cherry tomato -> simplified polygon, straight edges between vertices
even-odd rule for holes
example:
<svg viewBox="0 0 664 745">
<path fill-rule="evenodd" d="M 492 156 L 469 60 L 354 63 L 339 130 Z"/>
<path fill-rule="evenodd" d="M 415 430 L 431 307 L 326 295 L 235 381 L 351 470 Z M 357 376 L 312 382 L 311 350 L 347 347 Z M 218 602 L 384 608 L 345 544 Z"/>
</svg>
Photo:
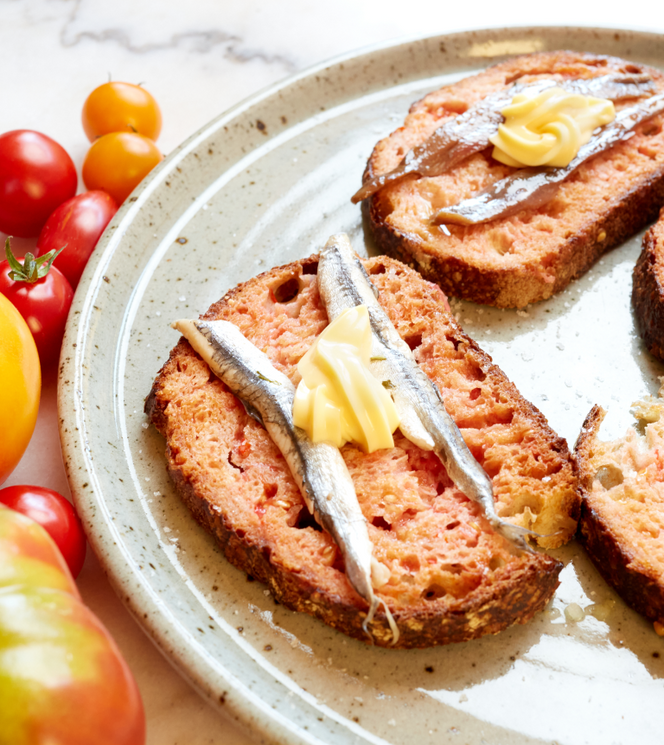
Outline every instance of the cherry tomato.
<svg viewBox="0 0 664 745">
<path fill-rule="evenodd" d="M 0 485 L 4 482 L 21 458 L 30 440 L 35 426 L 39 404 L 41 384 L 41 373 L 38 354 L 34 340 L 26 323 L 20 313 L 7 298 L 0 294 Z"/>
<path fill-rule="evenodd" d="M 77 187 L 77 175 L 72 159 L 60 145 L 46 135 L 31 130 L 15 130 L 0 135 L 0 231 L 22 237 L 32 237 L 37 235 L 49 216 L 57 206 L 74 195 Z"/>
<path fill-rule="evenodd" d="M 9 275 L 36 263 L 32 254 L 26 254 L 26 259 L 16 259 L 12 256 L 7 238 L 6 250 L 8 258 L 0 263 L 0 293 L 10 300 L 25 320 L 33 336 L 42 365 L 47 366 L 58 359 L 66 322 L 73 297 L 73 290 L 64 275 L 52 265 L 41 278 L 36 278 L 36 272 L 29 272 L 33 278 L 26 281 L 14 279 Z"/>
<path fill-rule="evenodd" d="M 113 132 L 135 132 L 156 141 L 161 131 L 162 121 L 160 109 L 154 97 L 141 86 L 120 82 L 109 82 L 98 87 L 89 95 L 84 104 L 82 112 L 82 122 L 85 133 L 91 142 L 103 135 Z"/>
<path fill-rule="evenodd" d="M 88 260 L 104 230 L 118 209 L 113 198 L 103 191 L 90 191 L 76 196 L 60 205 L 51 215 L 44 226 L 37 241 L 35 256 L 42 256 L 50 251 L 65 247 L 52 264 L 65 275 L 71 286 L 75 289 Z"/>
<path fill-rule="evenodd" d="M 73 577 L 77 577 L 83 565 L 86 549 L 86 541 L 81 522 L 72 505 L 65 497 L 53 490 L 39 486 L 15 485 L 0 490 L 0 503 L 4 504 L 12 509 L 25 515 L 39 524 L 47 531 L 58 547 L 64 558 Z"/>
<path fill-rule="evenodd" d="M 102 136 L 92 144 L 85 158 L 82 171 L 84 183 L 88 189 L 100 189 L 110 194 L 118 204 L 122 203 L 150 171 L 163 159 L 163 155 L 152 140 L 139 134 L 120 132 L 115 132 Z"/>
</svg>

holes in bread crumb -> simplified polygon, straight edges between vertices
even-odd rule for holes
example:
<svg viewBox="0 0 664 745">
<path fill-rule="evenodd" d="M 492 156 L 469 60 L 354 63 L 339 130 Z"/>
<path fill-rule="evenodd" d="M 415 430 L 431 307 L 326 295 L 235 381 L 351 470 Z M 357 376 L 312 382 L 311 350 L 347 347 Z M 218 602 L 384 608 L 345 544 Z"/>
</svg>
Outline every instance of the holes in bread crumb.
<svg viewBox="0 0 664 745">
<path fill-rule="evenodd" d="M 499 556 L 493 556 L 489 562 L 489 569 L 494 571 L 506 565 L 505 559 Z"/>
<path fill-rule="evenodd" d="M 444 587 L 437 583 L 432 583 L 423 591 L 422 596 L 425 600 L 430 601 L 434 601 L 444 597 L 447 593 Z"/>
<path fill-rule="evenodd" d="M 410 555 L 403 557 L 400 561 L 401 566 L 409 572 L 416 573 L 420 571 L 421 566 L 419 558 L 417 555 Z"/>
<path fill-rule="evenodd" d="M 501 511 L 500 517 L 508 517 L 522 514 L 528 508 L 533 515 L 538 515 L 542 509 L 542 497 L 538 494 L 523 491 L 518 494 L 510 505 Z"/>
<path fill-rule="evenodd" d="M 316 521 L 311 513 L 304 506 L 297 517 L 294 527 L 298 529 L 302 529 L 311 528 L 318 532 L 322 532 L 322 528 Z"/>
<path fill-rule="evenodd" d="M 435 105 L 428 105 L 427 108 L 428 113 L 436 119 L 447 118 L 454 116 L 458 116 L 466 112 L 469 105 L 467 102 L 460 99 L 449 99 Z"/>
<path fill-rule="evenodd" d="M 614 464 L 609 464 L 600 467 L 593 478 L 599 482 L 605 490 L 609 490 L 623 483 L 624 478 L 622 472 L 619 467 Z"/>
<path fill-rule="evenodd" d="M 453 346 L 455 350 L 456 352 L 460 346 L 461 340 L 449 334 L 446 334 L 446 340 L 450 342 Z"/>
<path fill-rule="evenodd" d="M 422 343 L 422 333 L 415 333 L 417 334 L 412 334 L 405 337 L 404 340 L 411 350 L 412 352 L 419 347 Z"/>
<path fill-rule="evenodd" d="M 371 524 L 375 527 L 379 528 L 383 530 L 391 530 L 392 525 L 381 516 L 376 516 L 371 520 Z"/>
<path fill-rule="evenodd" d="M 228 454 L 228 463 L 235 469 L 241 473 L 244 473 L 245 469 L 240 465 L 234 462 L 233 459 L 233 453 L 231 450 Z"/>
<path fill-rule="evenodd" d="M 646 145 L 644 146 L 640 146 L 638 149 L 639 154 L 648 158 L 652 160 L 657 160 L 658 154 L 658 149 Z"/>
<path fill-rule="evenodd" d="M 386 273 L 386 268 L 383 263 L 379 263 L 375 265 L 370 269 L 369 274 L 372 275 L 382 274 Z"/>
<path fill-rule="evenodd" d="M 283 304 L 292 301 L 299 293 L 299 281 L 297 277 L 292 277 L 287 280 L 272 290 L 274 296 L 275 302 Z"/>
<path fill-rule="evenodd" d="M 307 263 L 302 266 L 302 275 L 313 275 L 317 274 L 318 266 L 318 262 L 313 262 Z"/>
<path fill-rule="evenodd" d="M 511 253 L 514 245 L 514 239 L 505 229 L 495 229 L 487 232 L 486 235 L 489 243 L 498 254 L 503 255 Z"/>
<path fill-rule="evenodd" d="M 478 382 L 483 382 L 486 378 L 486 374 L 479 366 L 474 366 L 467 371 L 467 376 Z"/>
<path fill-rule="evenodd" d="M 659 134 L 662 130 L 662 122 L 653 121 L 647 121 L 642 125 L 640 133 L 646 136 L 651 137 Z"/>
<path fill-rule="evenodd" d="M 276 496 L 279 487 L 275 484 L 269 483 L 263 485 L 264 492 L 266 499 L 271 499 Z"/>
<path fill-rule="evenodd" d="M 469 397 L 471 401 L 475 401 L 476 400 L 480 397 L 482 392 L 481 388 L 475 388 L 470 391 Z"/>
<path fill-rule="evenodd" d="M 622 69 L 625 73 L 632 74 L 640 74 L 643 72 L 641 67 L 638 66 L 633 64 L 627 64 Z"/>
<path fill-rule="evenodd" d="M 460 521 L 456 520 L 449 523 L 445 526 L 446 531 L 447 530 L 452 530 L 456 528 L 461 524 Z"/>
</svg>

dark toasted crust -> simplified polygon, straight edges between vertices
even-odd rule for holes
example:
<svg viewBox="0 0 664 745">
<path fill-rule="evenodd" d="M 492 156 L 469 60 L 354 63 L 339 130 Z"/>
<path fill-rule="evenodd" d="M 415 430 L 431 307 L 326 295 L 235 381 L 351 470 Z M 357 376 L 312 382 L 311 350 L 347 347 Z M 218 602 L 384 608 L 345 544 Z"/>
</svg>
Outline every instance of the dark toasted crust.
<svg viewBox="0 0 664 745">
<path fill-rule="evenodd" d="M 596 568 L 608 584 L 613 587 L 628 605 L 653 622 L 664 623 L 664 586 L 637 557 L 633 549 L 618 539 L 609 522 L 592 497 L 592 485 L 595 474 L 591 465 L 592 453 L 605 412 L 600 406 L 594 406 L 584 422 L 575 450 L 578 463 L 579 480 L 582 496 L 582 503 L 578 537 Z"/>
<path fill-rule="evenodd" d="M 529 210 L 467 230 L 448 225 L 454 236 L 451 241 L 442 235 L 434 237 L 422 221 L 415 231 L 405 228 L 400 212 L 395 218 L 395 205 L 406 204 L 407 183 L 416 183 L 417 177 L 409 177 L 376 193 L 364 206 L 370 229 L 379 249 L 420 271 L 425 278 L 440 285 L 446 294 L 497 307 L 520 307 L 552 296 L 587 271 L 598 258 L 656 218 L 664 199 L 664 146 L 657 134 L 658 155 L 640 167 L 639 177 L 623 192 L 617 193 L 608 182 L 606 204 L 596 210 L 584 210 L 573 232 L 565 230 L 566 215 L 572 213 L 583 200 L 576 191 L 571 203 L 562 208 L 552 203 L 536 210 Z M 640 70 L 651 75 L 661 90 L 664 83 L 661 72 L 642 66 L 635 66 L 620 59 L 568 52 L 548 52 L 514 59 L 489 68 L 485 72 L 430 95 L 413 105 L 405 126 L 391 135 L 399 142 L 405 138 L 403 130 L 423 128 L 424 111 L 434 106 L 427 99 L 454 98 L 455 90 L 459 89 L 458 99 L 469 101 L 478 98 L 472 87 L 495 90 L 498 79 L 510 82 L 519 77 L 519 66 L 529 75 L 545 74 L 549 68 L 557 73 L 592 76 L 619 69 Z M 510 231 L 515 225 L 521 233 L 516 251 L 518 262 L 503 262 L 497 257 L 487 236 L 493 229 Z M 385 171 L 391 146 L 387 138 L 379 143 L 369 159 L 363 181 Z M 560 226 L 554 243 L 537 229 L 528 227 L 538 215 L 555 216 Z M 464 245 L 472 238 L 476 250 L 484 234 L 487 238 L 483 256 L 464 254 Z M 624 157 L 628 149 L 621 145 L 614 148 L 618 158 Z M 592 160 L 584 169 L 583 182 L 593 171 Z M 422 137 L 413 133 L 403 149 Z M 452 170 L 452 175 L 463 173 L 463 163 Z M 494 168 L 495 164 L 487 153 L 484 157 Z M 540 243 L 547 248 L 532 251 Z M 427 200 L 427 192 L 423 191 L 420 199 Z M 625 170 L 621 162 L 617 171 Z"/>
<path fill-rule="evenodd" d="M 661 213 L 658 222 L 646 232 L 643 241 L 643 247 L 633 273 L 633 283 L 632 300 L 639 331 L 649 351 L 658 358 L 664 359 L 664 288 L 661 283 L 664 272 L 664 213 Z"/>
<path fill-rule="evenodd" d="M 546 554 L 527 554 L 516 570 L 510 569 L 509 575 L 500 578 L 502 593 L 498 594 L 485 587 L 481 593 L 475 593 L 448 615 L 402 611 L 393 613 L 401 634 L 396 648 L 423 648 L 443 644 L 466 641 L 488 634 L 495 634 L 516 623 L 525 623 L 546 606 L 559 584 L 558 577 L 563 565 Z M 366 614 L 366 606 L 359 597 L 353 602 L 320 592 L 315 572 L 292 572 L 271 561 L 266 547 L 247 542 L 246 537 L 238 534 L 223 516 L 211 510 L 209 502 L 197 495 L 193 487 L 168 457 L 170 475 L 181 497 L 199 523 L 214 536 L 228 561 L 254 578 L 269 586 L 275 599 L 292 610 L 309 614 L 349 636 L 366 642 L 367 638 L 361 626 Z M 376 645 L 391 647 L 391 632 L 384 613 L 379 612 L 370 629 Z M 166 430 L 162 412 L 157 405 L 156 388 L 152 389 L 145 410 L 160 433 Z"/>
<path fill-rule="evenodd" d="M 570 282 L 584 274 L 605 252 L 619 245 L 656 218 L 664 201 L 664 164 L 641 184 L 640 188 L 626 195 L 600 219 L 588 222 L 584 229 L 563 242 L 552 252 L 536 263 L 524 265 L 518 269 L 505 269 L 499 270 L 473 265 L 458 257 L 427 252 L 425 260 L 415 259 L 423 247 L 415 235 L 403 233 L 386 222 L 385 205 L 380 192 L 368 201 L 366 210 L 374 239 L 381 250 L 417 270 L 427 279 L 438 284 L 446 294 L 482 304 L 503 308 L 520 307 L 548 298 L 564 289 Z M 554 283 L 545 281 L 540 268 L 543 263 L 555 278 Z M 660 318 L 664 315 L 660 309 Z"/>
<path fill-rule="evenodd" d="M 216 397 L 230 397 L 222 383 L 203 371 L 197 379 L 196 390 L 185 391 L 176 406 L 172 406 L 174 380 L 185 371 L 205 365 L 184 339 L 180 340 L 156 379 L 146 403 L 146 412 L 155 426 L 166 437 L 168 470 L 180 495 L 200 524 L 214 535 L 228 561 L 269 586 L 276 599 L 289 608 L 309 614 L 352 637 L 368 641 L 362 629 L 367 605 L 351 588 L 342 572 L 316 565 L 316 561 L 294 562 L 279 549 L 279 532 L 270 534 L 239 522 L 232 509 L 224 510 L 206 488 L 205 475 L 185 451 L 191 443 L 183 441 L 180 417 L 188 397 L 199 395 L 201 389 L 209 389 Z M 514 430 L 514 443 L 526 431 L 527 443 L 504 446 L 513 450 L 498 450 L 479 433 L 469 444 L 495 459 L 497 507 L 510 505 L 513 493 L 541 487 L 543 503 L 549 498 L 548 511 L 558 516 L 566 511 L 555 546 L 572 536 L 579 510 L 576 483 L 565 441 L 554 434 L 539 411 L 521 397 L 506 377 L 458 326 L 447 310 L 444 298 L 437 288 L 428 285 L 416 274 L 383 256 L 368 265 L 382 270 L 375 281 L 388 277 L 394 286 L 418 288 L 428 304 L 438 297 L 439 315 L 421 320 L 422 328 L 447 323 L 445 334 L 450 349 L 471 361 L 477 371 L 474 385 L 487 385 L 496 399 L 496 422 L 509 409 L 514 425 L 493 425 L 503 433 Z M 467 592 L 410 604 L 401 603 L 396 595 L 382 594 L 400 628 L 399 648 L 422 647 L 462 641 L 497 632 L 513 624 L 526 622 L 548 602 L 557 586 L 561 563 L 542 553 L 526 553 L 515 557 L 503 540 L 494 534 L 473 504 L 463 500 L 459 505 L 471 513 L 472 522 L 501 558 L 488 581 L 482 581 Z M 235 318 L 248 336 L 257 323 L 243 316 L 249 296 L 259 305 L 262 297 L 255 294 L 290 278 L 315 274 L 316 256 L 269 271 L 229 292 L 204 315 L 208 318 Z M 374 497 L 370 457 L 347 445 L 343 452 L 357 488 L 362 508 L 369 509 Z M 238 403 L 227 414 L 241 422 L 246 436 L 270 457 L 269 468 L 283 470 L 283 461 L 261 427 L 248 418 Z M 380 611 L 370 629 L 375 643 L 389 647 L 392 639 L 385 614 Z M 390 536 L 369 524 L 376 552 L 390 550 Z M 267 350 L 276 365 L 289 372 L 289 345 L 279 351 Z M 463 412 L 463 401 L 450 399 L 451 408 Z M 222 447 L 222 464 L 235 458 Z M 368 486 L 361 481 L 366 462 Z M 514 461 L 514 473 L 501 461 Z M 299 492 L 288 497 L 302 501 Z M 550 473 L 546 486 L 540 480 Z M 322 541 L 326 534 L 314 533 Z"/>
</svg>

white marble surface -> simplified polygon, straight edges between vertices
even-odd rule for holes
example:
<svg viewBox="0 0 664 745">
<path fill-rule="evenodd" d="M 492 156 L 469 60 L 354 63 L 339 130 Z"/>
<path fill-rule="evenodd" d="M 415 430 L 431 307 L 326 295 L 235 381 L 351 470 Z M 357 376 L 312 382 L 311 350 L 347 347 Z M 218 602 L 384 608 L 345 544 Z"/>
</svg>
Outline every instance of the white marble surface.
<svg viewBox="0 0 664 745">
<path fill-rule="evenodd" d="M 3 104 L 0 108 L 0 132 L 20 128 L 36 129 L 53 137 L 68 150 L 80 168 L 88 143 L 80 126 L 80 109 L 88 92 L 109 78 L 143 83 L 161 103 L 165 123 L 159 144 L 165 154 L 216 115 L 257 90 L 321 60 L 363 46 L 405 36 L 439 33 L 467 28 L 520 25 L 596 25 L 664 31 L 664 14 L 659 3 L 632 3 L 627 15 L 624 2 L 610 2 L 599 5 L 562 0 L 555 3 L 497 2 L 445 3 L 428 0 L 338 0 L 334 3 L 299 0 L 229 2 L 222 0 L 0 0 L 0 82 Z M 115 636 L 136 675 L 144 698 L 148 719 L 148 742 L 155 745 L 249 744 L 252 739 L 213 710 L 156 651 L 114 595 L 93 555 L 89 555 L 79 582 L 86 599 Z M 69 494 L 60 454 L 57 425 L 55 372 L 46 375 L 37 428 L 29 449 L 7 484 L 35 483 Z M 27 240 L 16 242 L 18 250 L 28 250 L 35 242 Z"/>
</svg>

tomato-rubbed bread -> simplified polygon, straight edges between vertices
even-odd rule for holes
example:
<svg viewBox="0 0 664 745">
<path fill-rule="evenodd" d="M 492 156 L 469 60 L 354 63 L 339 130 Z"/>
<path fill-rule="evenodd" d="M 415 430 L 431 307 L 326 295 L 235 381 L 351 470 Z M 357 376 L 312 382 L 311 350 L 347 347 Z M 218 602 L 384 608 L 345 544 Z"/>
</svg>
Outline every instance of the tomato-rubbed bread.
<svg viewBox="0 0 664 745">
<path fill-rule="evenodd" d="M 630 428 L 624 438 L 612 441 L 601 441 L 597 435 L 605 413 L 598 405 L 592 409 L 584 424 L 575 449 L 578 464 L 582 501 L 579 538 L 602 576 L 630 606 L 655 623 L 659 633 L 664 634 L 664 477 L 661 454 L 664 443 L 664 399 L 650 397 L 633 405 L 633 412 L 644 435 Z"/>
<path fill-rule="evenodd" d="M 181 496 L 199 522 L 215 535 L 228 560 L 271 587 L 275 598 L 288 607 L 311 614 L 352 637 L 368 640 L 361 627 L 368 608 L 346 579 L 341 553 L 330 536 L 316 526 L 283 458 L 267 434 L 182 338 L 156 379 L 145 406 L 152 421 L 165 438 L 168 469 Z M 390 571 L 375 593 L 387 603 L 400 629 L 399 647 L 420 647 L 467 640 L 527 621 L 548 602 L 558 584 L 559 562 L 540 552 L 519 554 L 489 526 L 479 507 L 454 488 L 437 456 L 412 444 L 396 431 L 394 447 L 365 454 L 351 444 L 341 448 L 374 544 L 374 556 Z M 364 262 L 386 311 L 428 375 L 434 380 L 470 448 L 492 479 L 498 515 L 543 534 L 541 545 L 555 548 L 575 534 L 579 508 L 576 477 L 565 440 L 555 435 L 540 412 L 521 397 L 513 385 L 456 323 L 442 292 L 411 269 L 385 256 Z M 204 319 L 222 319 L 233 323 L 296 384 L 300 381 L 296 364 L 329 322 L 317 288 L 316 256 L 265 273 L 235 288 L 206 312 Z M 393 639 L 384 613 L 379 612 L 370 629 L 375 643 L 388 646 Z"/>
<path fill-rule="evenodd" d="M 434 225 L 430 219 L 441 208 L 455 205 L 517 170 L 492 159 L 492 146 L 471 156 L 441 176 L 421 178 L 411 174 L 382 188 L 365 202 L 370 228 L 380 250 L 418 269 L 424 277 L 439 284 L 447 294 L 498 307 L 520 307 L 550 297 L 586 271 L 597 258 L 654 219 L 664 200 L 664 136 L 661 114 L 637 125 L 634 136 L 585 162 L 558 187 L 553 199 L 539 208 L 524 209 L 511 216 L 472 226 Z M 646 74 L 654 81 L 655 93 L 664 91 L 664 74 L 652 68 L 615 58 L 565 51 L 532 54 L 510 60 L 430 94 L 412 106 L 403 126 L 375 145 L 364 174 L 364 181 L 394 169 L 409 150 L 422 143 L 444 122 L 464 112 L 471 105 L 517 81 L 527 83 L 547 79 L 564 80 L 597 77 L 611 73 Z M 638 99 L 616 101 L 616 110 L 636 104 Z"/>
<path fill-rule="evenodd" d="M 646 232 L 643 241 L 643 247 L 633 273 L 633 283 L 632 298 L 638 329 L 649 351 L 660 359 L 664 359 L 664 209 L 657 223 Z"/>
</svg>

